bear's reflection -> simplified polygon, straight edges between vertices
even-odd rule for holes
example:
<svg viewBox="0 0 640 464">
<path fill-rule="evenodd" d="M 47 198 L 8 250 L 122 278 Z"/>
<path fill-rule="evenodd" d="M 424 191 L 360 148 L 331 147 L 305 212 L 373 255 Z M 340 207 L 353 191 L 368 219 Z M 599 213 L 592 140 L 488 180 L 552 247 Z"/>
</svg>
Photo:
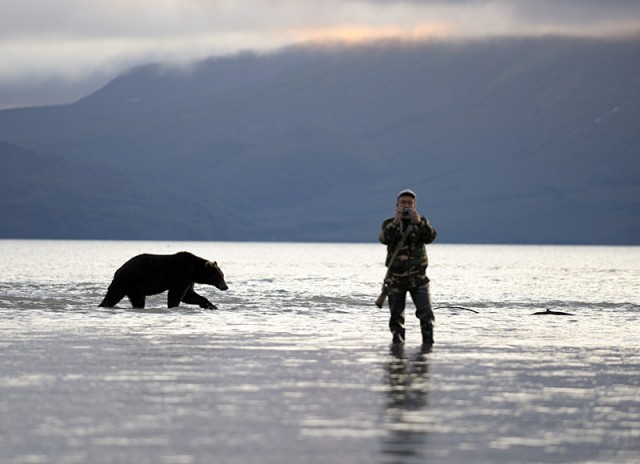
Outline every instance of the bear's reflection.
<svg viewBox="0 0 640 464">
<path fill-rule="evenodd" d="M 427 427 L 426 415 L 427 411 L 429 390 L 428 364 L 431 347 L 426 345 L 414 354 L 407 356 L 403 345 L 391 345 L 389 360 L 385 367 L 386 379 L 388 385 L 384 416 L 386 435 L 383 442 L 383 452 L 394 462 L 412 461 L 416 458 L 427 457 L 423 454 L 426 449 Z"/>
</svg>

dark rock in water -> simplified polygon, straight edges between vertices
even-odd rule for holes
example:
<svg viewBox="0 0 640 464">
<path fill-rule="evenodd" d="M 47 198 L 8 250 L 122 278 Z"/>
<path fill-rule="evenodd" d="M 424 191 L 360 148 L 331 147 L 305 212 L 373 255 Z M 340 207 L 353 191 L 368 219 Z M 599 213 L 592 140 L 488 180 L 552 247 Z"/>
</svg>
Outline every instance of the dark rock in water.
<svg viewBox="0 0 640 464">
<path fill-rule="evenodd" d="M 560 311 L 553 311 L 549 309 L 546 309 L 546 311 L 543 311 L 532 313 L 532 315 L 572 315 L 574 314 Z"/>
</svg>

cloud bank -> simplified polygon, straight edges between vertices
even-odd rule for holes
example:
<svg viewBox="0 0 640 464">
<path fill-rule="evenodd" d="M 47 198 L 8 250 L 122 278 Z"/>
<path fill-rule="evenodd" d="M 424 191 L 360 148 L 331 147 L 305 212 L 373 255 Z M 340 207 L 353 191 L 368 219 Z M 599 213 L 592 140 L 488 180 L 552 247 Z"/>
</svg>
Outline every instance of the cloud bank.
<svg viewBox="0 0 640 464">
<path fill-rule="evenodd" d="M 245 50 L 264 51 L 294 43 L 335 41 L 352 42 L 380 39 L 427 40 L 433 38 L 451 40 L 490 36 L 560 34 L 604 37 L 637 33 L 640 29 L 640 2 L 633 0 L 535 0 L 328 0 L 321 2 L 310 0 L 91 0 L 40 0 L 28 1 L 0 0 L 0 108 L 33 104 L 69 101 L 87 91 L 86 87 L 105 81 L 127 67 L 152 61 L 187 62 L 209 56 L 227 54 Z"/>
</svg>

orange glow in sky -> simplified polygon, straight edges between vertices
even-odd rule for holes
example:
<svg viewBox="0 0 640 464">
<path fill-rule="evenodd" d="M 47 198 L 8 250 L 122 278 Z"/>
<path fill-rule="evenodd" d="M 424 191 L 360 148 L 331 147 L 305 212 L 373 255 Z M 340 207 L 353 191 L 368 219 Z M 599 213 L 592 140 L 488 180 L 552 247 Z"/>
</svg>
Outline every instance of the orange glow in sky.
<svg viewBox="0 0 640 464">
<path fill-rule="evenodd" d="M 429 23 L 431 24 L 423 24 L 409 29 L 392 26 L 345 26 L 329 28 L 311 29 L 295 30 L 294 35 L 297 41 L 308 42 L 334 42 L 355 43 L 388 39 L 415 40 L 422 40 L 439 37 L 446 37 L 450 31 L 450 27 L 445 24 Z"/>
</svg>

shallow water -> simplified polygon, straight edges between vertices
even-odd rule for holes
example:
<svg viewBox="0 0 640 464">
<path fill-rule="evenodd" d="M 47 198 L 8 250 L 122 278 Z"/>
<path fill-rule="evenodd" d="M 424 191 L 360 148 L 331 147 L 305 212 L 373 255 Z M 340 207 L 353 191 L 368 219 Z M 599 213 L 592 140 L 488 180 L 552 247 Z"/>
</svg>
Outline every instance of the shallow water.
<svg viewBox="0 0 640 464">
<path fill-rule="evenodd" d="M 323 244 L 29 241 L 0 241 L 0 348 L 0 462 L 7 463 L 456 463 L 479 462 L 504 463 L 631 463 L 640 461 L 640 247 L 574 247 L 437 245 L 429 246 L 433 300 L 437 316 L 436 343 L 429 351 L 420 346 L 419 326 L 408 305 L 407 343 L 401 350 L 390 347 L 386 312 L 373 306 L 384 272 L 384 247 L 376 244 Z M 115 309 L 97 308 L 116 268 L 130 257 L 143 252 L 172 253 L 183 249 L 219 262 L 231 287 L 226 293 L 202 285 L 195 288 L 220 307 L 217 311 L 188 306 L 166 309 L 166 294 L 149 298 L 146 310 L 132 310 L 125 299 Z M 573 313 L 569 316 L 530 315 L 548 308 Z"/>
</svg>

